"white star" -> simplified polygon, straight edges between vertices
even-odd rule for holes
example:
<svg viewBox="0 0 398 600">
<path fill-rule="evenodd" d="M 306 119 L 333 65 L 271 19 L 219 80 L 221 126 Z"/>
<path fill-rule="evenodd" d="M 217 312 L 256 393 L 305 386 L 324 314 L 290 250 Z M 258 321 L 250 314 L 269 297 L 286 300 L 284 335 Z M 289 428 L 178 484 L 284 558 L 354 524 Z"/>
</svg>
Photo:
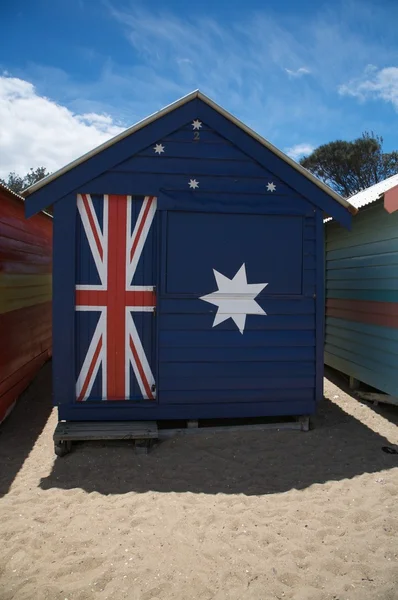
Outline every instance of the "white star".
<svg viewBox="0 0 398 600">
<path fill-rule="evenodd" d="M 246 317 L 248 314 L 263 315 L 267 314 L 255 300 L 256 297 L 269 283 L 249 284 L 248 285 L 245 264 L 244 262 L 241 267 L 233 278 L 230 279 L 213 269 L 216 281 L 218 286 L 218 290 L 212 293 L 202 297 L 200 299 L 218 306 L 218 310 L 213 323 L 214 327 L 231 317 L 243 335 L 245 326 Z"/>
<path fill-rule="evenodd" d="M 159 155 L 165 152 L 165 150 L 164 145 L 163 145 L 159 143 L 157 144 L 156 144 L 154 148 L 153 148 L 156 154 L 160 154 Z"/>
<path fill-rule="evenodd" d="M 267 191 L 272 192 L 274 192 L 276 190 L 276 186 L 273 182 L 269 182 L 267 185 Z"/>
<path fill-rule="evenodd" d="M 188 183 L 188 184 L 191 189 L 195 189 L 199 188 L 199 182 L 195 179 L 190 179 Z"/>
<path fill-rule="evenodd" d="M 202 126 L 202 122 L 200 120 L 196 119 L 192 122 L 193 131 L 194 130 L 200 130 L 200 129 Z"/>
</svg>

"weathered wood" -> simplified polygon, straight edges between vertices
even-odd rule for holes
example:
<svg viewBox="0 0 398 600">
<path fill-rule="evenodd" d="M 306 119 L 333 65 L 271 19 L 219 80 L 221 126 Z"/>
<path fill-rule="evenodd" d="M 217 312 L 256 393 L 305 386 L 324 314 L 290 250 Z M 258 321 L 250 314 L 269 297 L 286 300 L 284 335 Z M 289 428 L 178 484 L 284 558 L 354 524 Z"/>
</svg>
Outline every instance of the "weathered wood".
<svg viewBox="0 0 398 600">
<path fill-rule="evenodd" d="M 356 390 L 358 389 L 360 385 L 360 381 L 354 377 L 350 375 L 349 380 L 349 388 L 352 390 Z"/>
<path fill-rule="evenodd" d="M 71 451 L 72 443 L 71 441 L 56 441 L 54 445 L 54 451 L 57 456 L 62 457 L 69 453 Z"/>
<path fill-rule="evenodd" d="M 379 402 L 393 405 L 398 406 L 398 398 L 387 394 L 380 393 L 376 393 L 357 391 L 357 396 L 361 399 L 372 402 L 377 406 Z"/>
<path fill-rule="evenodd" d="M 96 422 L 87 421 L 83 422 L 59 422 L 56 428 L 53 436 L 54 442 L 88 440 L 135 439 L 156 439 L 158 436 L 158 430 L 156 422 L 150 421 L 134 422 L 128 421 L 106 422 Z"/>
<path fill-rule="evenodd" d="M 300 426 L 301 431 L 308 432 L 310 429 L 310 417 L 308 416 L 301 416 L 297 419 Z"/>
<path fill-rule="evenodd" d="M 229 426 L 213 426 L 207 427 L 187 428 L 163 429 L 159 429 L 158 434 L 159 439 L 168 439 L 177 435 L 207 434 L 214 433 L 219 434 L 219 433 L 263 431 L 270 430 L 301 430 L 301 423 L 293 421 L 291 422 L 256 424 Z"/>
<path fill-rule="evenodd" d="M 151 444 L 152 440 L 136 440 L 134 446 L 134 448 L 135 454 L 140 455 L 146 455 L 150 452 Z"/>
</svg>

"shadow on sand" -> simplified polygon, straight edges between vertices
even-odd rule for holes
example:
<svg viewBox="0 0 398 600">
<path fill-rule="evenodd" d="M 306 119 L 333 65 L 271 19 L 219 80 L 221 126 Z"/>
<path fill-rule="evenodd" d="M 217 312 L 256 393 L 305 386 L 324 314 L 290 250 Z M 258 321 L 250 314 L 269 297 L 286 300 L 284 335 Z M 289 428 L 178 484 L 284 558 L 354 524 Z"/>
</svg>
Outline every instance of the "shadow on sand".
<svg viewBox="0 0 398 600">
<path fill-rule="evenodd" d="M 371 402 L 360 399 L 349 387 L 349 377 L 329 367 L 325 367 L 325 375 L 327 379 L 353 398 L 359 403 L 372 409 L 377 414 L 383 417 L 398 427 L 398 407 L 390 404 L 385 404 L 381 403 L 376 406 Z M 379 392 L 376 389 L 361 383 L 360 389 L 364 391 Z"/>
<path fill-rule="evenodd" d="M 391 445 L 386 439 L 341 409 L 331 401 L 324 399 L 315 418 L 315 428 L 307 433 L 292 431 L 277 431 L 206 434 L 176 438 L 160 444 L 147 456 L 134 456 L 130 442 L 76 444 L 74 451 L 65 457 L 56 459 L 51 474 L 40 481 L 42 489 L 59 488 L 64 489 L 81 488 L 88 492 L 95 492 L 106 495 L 121 494 L 132 492 L 142 493 L 150 491 L 259 495 L 282 492 L 295 488 L 301 490 L 315 484 L 352 478 L 365 473 L 372 473 L 398 466 L 398 455 L 388 455 L 381 450 L 382 446 Z M 383 407 L 378 407 L 377 412 L 383 411 Z"/>
<path fill-rule="evenodd" d="M 314 420 L 315 428 L 307 433 L 295 431 L 236 432 L 219 434 L 209 433 L 172 439 L 156 446 L 148 456 L 135 456 L 130 442 L 84 443 L 76 444 L 72 453 L 63 458 L 56 458 L 50 476 L 41 479 L 40 487 L 45 490 L 53 488 L 67 489 L 80 488 L 86 491 L 109 495 L 133 492 L 142 493 L 150 491 L 259 495 L 282 492 L 295 488 L 301 490 L 315 484 L 341 480 L 398 466 L 398 455 L 385 454 L 381 449 L 385 445 L 391 446 L 390 442 L 329 400 L 324 399 Z M 42 431 L 51 412 L 51 364 L 47 363 L 21 398 L 14 410 L 0 428 L 0 497 L 6 493 Z M 366 405 L 393 424 L 398 422 L 396 407 Z M 335 372 L 327 371 L 328 378 L 341 388 L 343 393 L 351 394 L 343 379 Z"/>
<path fill-rule="evenodd" d="M 52 409 L 51 394 L 51 361 L 48 361 L 42 368 L 32 383 L 22 394 L 11 413 L 0 426 L 0 497 L 6 494 L 46 424 Z"/>
</svg>

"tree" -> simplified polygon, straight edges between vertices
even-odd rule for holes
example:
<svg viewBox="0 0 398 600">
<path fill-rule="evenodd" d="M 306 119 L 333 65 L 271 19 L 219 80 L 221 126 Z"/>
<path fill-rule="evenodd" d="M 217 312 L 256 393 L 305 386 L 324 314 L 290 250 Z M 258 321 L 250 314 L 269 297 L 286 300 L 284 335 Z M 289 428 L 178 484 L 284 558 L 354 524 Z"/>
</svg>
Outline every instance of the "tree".
<svg viewBox="0 0 398 600">
<path fill-rule="evenodd" d="M 300 164 L 310 171 L 344 197 L 348 197 L 381 181 L 393 175 L 398 173 L 398 152 L 382 153 L 383 138 L 372 133 L 364 132 L 360 138 L 350 142 L 339 140 L 322 145 L 316 149 L 308 156 L 301 159 Z"/>
<path fill-rule="evenodd" d="M 22 190 L 32 185 L 38 181 L 49 175 L 45 167 L 40 166 L 35 169 L 31 168 L 27 174 L 23 177 L 19 176 L 14 172 L 10 172 L 8 176 L 7 180 L 0 179 L 0 182 L 7 186 L 8 188 L 17 193 L 21 193 Z"/>
</svg>

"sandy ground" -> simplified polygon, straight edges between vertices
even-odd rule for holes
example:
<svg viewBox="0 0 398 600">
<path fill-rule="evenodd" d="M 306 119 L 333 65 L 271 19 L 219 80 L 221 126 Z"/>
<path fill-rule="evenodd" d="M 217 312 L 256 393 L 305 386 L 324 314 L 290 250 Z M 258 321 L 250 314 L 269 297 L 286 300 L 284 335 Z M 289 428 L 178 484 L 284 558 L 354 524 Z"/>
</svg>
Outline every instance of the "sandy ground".
<svg viewBox="0 0 398 600">
<path fill-rule="evenodd" d="M 148 456 L 135 456 L 129 442 L 81 444 L 66 458 L 56 459 L 53 453 L 52 435 L 57 418 L 50 405 L 50 374 L 48 365 L 1 428 L 0 443 L 0 599 L 68 600 L 119 599 L 149 600 L 192 599 L 397 600 L 398 592 L 398 456 L 384 453 L 381 446 L 398 444 L 398 408 L 362 405 L 330 381 L 325 381 L 325 397 L 316 420 L 316 428 L 308 433 L 288 431 L 212 434 L 175 439 L 162 443 Z"/>
</svg>

